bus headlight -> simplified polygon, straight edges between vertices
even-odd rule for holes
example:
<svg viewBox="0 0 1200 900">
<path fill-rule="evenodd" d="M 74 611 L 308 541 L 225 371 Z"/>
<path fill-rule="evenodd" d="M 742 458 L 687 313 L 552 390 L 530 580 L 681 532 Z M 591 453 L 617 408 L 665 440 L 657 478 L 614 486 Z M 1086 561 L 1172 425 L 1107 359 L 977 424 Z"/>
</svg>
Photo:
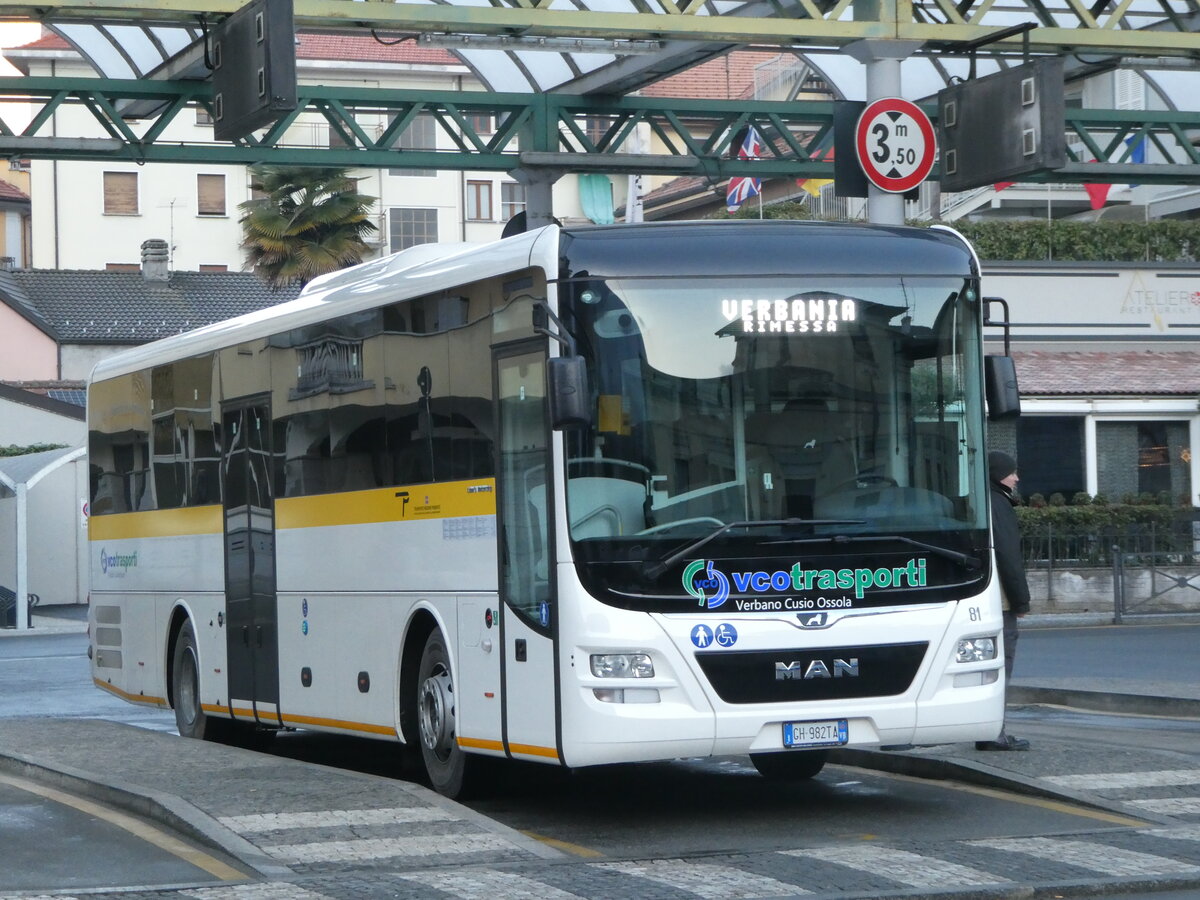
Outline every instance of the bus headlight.
<svg viewBox="0 0 1200 900">
<path fill-rule="evenodd" d="M 961 663 L 970 663 L 987 661 L 995 659 L 997 642 L 995 637 L 979 637 L 981 638 L 965 639 L 959 640 L 957 645 L 956 662 Z"/>
<path fill-rule="evenodd" d="M 654 669 L 652 661 L 649 655 L 644 653 L 634 653 L 630 654 L 593 654 L 590 658 L 590 666 L 593 676 L 600 678 L 649 678 L 654 677 Z"/>
</svg>

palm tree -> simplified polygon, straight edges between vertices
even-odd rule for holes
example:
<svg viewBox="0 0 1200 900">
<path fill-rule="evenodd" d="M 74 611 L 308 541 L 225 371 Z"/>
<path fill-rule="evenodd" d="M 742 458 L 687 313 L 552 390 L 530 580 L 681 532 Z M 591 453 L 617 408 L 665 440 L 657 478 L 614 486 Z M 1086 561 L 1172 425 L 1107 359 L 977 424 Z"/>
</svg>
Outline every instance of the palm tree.
<svg viewBox="0 0 1200 900">
<path fill-rule="evenodd" d="M 378 229 L 367 217 L 377 198 L 359 194 L 356 189 L 357 179 L 349 176 L 347 169 L 337 168 L 259 165 L 251 168 L 251 187 L 257 194 L 255 198 L 240 204 L 243 235 L 242 247 L 247 250 L 247 263 L 274 288 L 292 284 L 304 284 L 319 275 L 360 263 L 369 248 L 364 239 Z"/>
</svg>

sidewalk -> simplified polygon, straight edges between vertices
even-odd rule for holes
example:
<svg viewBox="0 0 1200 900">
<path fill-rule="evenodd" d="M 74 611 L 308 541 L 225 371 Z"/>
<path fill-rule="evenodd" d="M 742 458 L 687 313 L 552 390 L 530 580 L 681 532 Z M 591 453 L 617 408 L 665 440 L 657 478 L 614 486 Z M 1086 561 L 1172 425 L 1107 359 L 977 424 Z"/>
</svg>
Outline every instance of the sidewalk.
<svg viewBox="0 0 1200 900">
<path fill-rule="evenodd" d="M 37 605 L 30 610 L 30 629 L 0 628 L 0 638 L 25 635 L 63 633 L 85 633 L 87 626 L 88 606 L 84 604 L 67 604 L 63 605 Z"/>
</svg>

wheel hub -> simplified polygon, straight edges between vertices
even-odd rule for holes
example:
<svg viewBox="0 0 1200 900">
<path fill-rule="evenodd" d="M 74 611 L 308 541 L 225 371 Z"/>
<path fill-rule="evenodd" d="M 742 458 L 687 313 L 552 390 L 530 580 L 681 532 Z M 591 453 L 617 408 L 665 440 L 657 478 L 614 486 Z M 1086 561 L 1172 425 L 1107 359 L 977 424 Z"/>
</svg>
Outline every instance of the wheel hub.
<svg viewBox="0 0 1200 900">
<path fill-rule="evenodd" d="M 440 755 L 447 753 L 451 748 L 454 725 L 453 689 L 448 671 L 439 667 L 426 678 L 421 687 L 419 709 L 419 724 L 421 740 L 425 748 Z"/>
</svg>

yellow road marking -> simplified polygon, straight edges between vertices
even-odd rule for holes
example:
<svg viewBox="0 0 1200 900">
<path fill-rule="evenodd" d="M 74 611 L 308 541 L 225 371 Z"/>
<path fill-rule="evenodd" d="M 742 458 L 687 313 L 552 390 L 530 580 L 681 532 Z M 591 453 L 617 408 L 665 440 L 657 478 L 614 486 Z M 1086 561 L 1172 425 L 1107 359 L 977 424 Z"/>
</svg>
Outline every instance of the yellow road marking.
<svg viewBox="0 0 1200 900">
<path fill-rule="evenodd" d="M 544 844 L 579 857 L 588 858 L 602 858 L 605 854 L 584 846 L 538 834 L 530 831 L 522 831 L 521 833 Z"/>
<path fill-rule="evenodd" d="M 1100 810 L 1095 810 L 1062 801 L 1053 800 L 1014 793 L 1000 789 L 967 784 L 956 781 L 938 781 L 933 783 L 955 790 L 1026 805 L 1128 827 L 1143 828 L 1153 823 Z M 931 779 L 873 770 L 886 777 L 927 786 L 931 783 Z"/>
<path fill-rule="evenodd" d="M 224 881 L 246 881 L 251 877 L 204 852 L 191 846 L 154 826 L 128 815 L 92 802 L 22 778 L 0 774 L 0 781 L 18 789 L 75 809 L 119 827 L 145 842 L 157 847 Z"/>
</svg>

